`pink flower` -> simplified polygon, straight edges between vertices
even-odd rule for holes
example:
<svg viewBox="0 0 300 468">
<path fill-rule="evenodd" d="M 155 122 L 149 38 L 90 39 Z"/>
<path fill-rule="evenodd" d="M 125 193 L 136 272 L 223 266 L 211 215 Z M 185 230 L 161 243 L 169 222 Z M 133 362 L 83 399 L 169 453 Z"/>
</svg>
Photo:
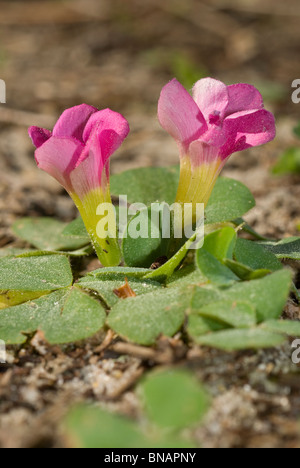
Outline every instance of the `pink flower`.
<svg viewBox="0 0 300 468">
<path fill-rule="evenodd" d="M 274 116 L 264 108 L 262 96 L 255 87 L 247 84 L 238 84 L 227 86 L 221 82 L 210 78 L 206 78 L 197 82 L 193 87 L 192 97 L 175 78 L 162 89 L 158 105 L 158 117 L 162 126 L 176 141 L 179 147 L 181 160 L 181 174 L 177 197 L 177 202 L 184 203 L 202 203 L 207 204 L 216 180 L 230 155 L 235 152 L 266 143 L 274 139 L 276 133 Z"/>
<path fill-rule="evenodd" d="M 119 114 L 109 109 L 99 111 L 94 107 L 84 104 L 65 110 L 54 127 L 53 132 L 37 127 L 29 128 L 29 134 L 36 148 L 35 157 L 38 167 L 50 174 L 70 193 L 81 199 L 91 191 L 107 183 L 108 171 L 107 165 L 109 158 L 119 147 L 129 132 L 129 125 L 125 118 Z"/>
<path fill-rule="evenodd" d="M 113 266 L 120 263 L 120 251 L 118 241 L 116 237 L 116 231 L 114 211 L 111 202 L 109 186 L 109 158 L 119 147 L 129 133 L 129 124 L 123 116 L 109 109 L 99 111 L 93 107 L 83 104 L 66 110 L 61 116 L 54 127 L 53 132 L 33 126 L 29 130 L 29 134 L 36 148 L 35 157 L 38 167 L 50 174 L 67 190 L 79 210 L 98 256 L 104 266 Z M 114 226 L 99 238 L 97 227 L 105 219 L 109 219 L 108 226 Z M 99 214 L 99 206 L 104 207 L 104 203 L 109 208 L 107 217 Z"/>
</svg>

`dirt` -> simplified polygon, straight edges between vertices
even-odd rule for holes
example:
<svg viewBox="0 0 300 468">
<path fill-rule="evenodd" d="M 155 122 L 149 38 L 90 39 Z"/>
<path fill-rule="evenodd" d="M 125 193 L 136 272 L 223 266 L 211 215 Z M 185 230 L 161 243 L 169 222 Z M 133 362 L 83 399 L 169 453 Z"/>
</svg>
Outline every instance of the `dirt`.
<svg viewBox="0 0 300 468">
<path fill-rule="evenodd" d="M 21 1 L 0 1 L 0 76 L 7 84 L 7 103 L 0 105 L 0 246 L 24 246 L 13 236 L 11 224 L 21 216 L 51 216 L 64 221 L 71 221 L 77 214 L 72 202 L 56 182 L 36 168 L 26 128 L 32 124 L 51 128 L 62 109 L 84 102 L 103 108 L 108 107 L 123 113 L 130 122 L 132 132 L 122 148 L 112 159 L 112 173 L 136 167 L 176 164 L 178 160 L 176 145 L 160 127 L 156 117 L 157 99 L 162 86 L 178 72 L 171 57 L 182 57 L 195 68 L 229 83 L 239 81 L 259 84 L 270 93 L 270 83 L 276 83 L 276 88 L 266 105 L 277 114 L 277 140 L 264 147 L 233 155 L 223 174 L 245 182 L 256 196 L 257 206 L 247 217 L 247 221 L 262 234 L 276 238 L 300 234 L 295 226 L 300 220 L 300 176 L 273 177 L 269 171 L 284 148 L 297 144 L 291 133 L 299 118 L 299 107 L 291 102 L 291 82 L 299 77 L 300 11 L 296 0 L 275 7 L 271 0 L 260 2 L 226 0 L 200 1 L 117 0 Z M 86 342 L 64 347 L 49 347 L 39 334 L 23 347 L 9 349 L 8 364 L 0 366 L 0 447 L 64 447 L 66 443 L 61 431 L 61 419 L 70 406 L 78 401 L 93 401 L 136 419 L 141 411 L 133 387 L 146 370 L 161 365 L 190 367 L 207 386 L 214 399 L 204 424 L 195 431 L 195 438 L 203 447 L 299 447 L 300 381 L 298 368 L 291 361 L 291 347 L 289 343 L 277 349 L 257 352 L 226 353 L 197 347 L 188 349 L 179 336 L 174 340 L 160 339 L 155 348 L 148 349 L 126 344 L 114 337 L 106 340 L 107 348 L 103 350 L 103 335 Z M 284 314 L 293 319 L 300 319 L 300 308 L 291 299 Z M 88 269 L 98 267 L 94 259 Z"/>
</svg>

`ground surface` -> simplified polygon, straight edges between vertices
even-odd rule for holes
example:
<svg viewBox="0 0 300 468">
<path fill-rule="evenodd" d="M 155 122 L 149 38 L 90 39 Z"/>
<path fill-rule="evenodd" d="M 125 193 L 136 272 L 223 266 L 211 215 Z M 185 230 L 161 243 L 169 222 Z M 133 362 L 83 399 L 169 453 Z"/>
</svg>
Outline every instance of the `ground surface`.
<svg viewBox="0 0 300 468">
<path fill-rule="evenodd" d="M 27 135 L 27 126 L 34 125 L 51 127 L 63 108 L 84 102 L 103 108 L 108 106 L 123 113 L 131 123 L 132 135 L 112 160 L 113 173 L 140 166 L 177 164 L 177 150 L 170 138 L 160 128 L 156 119 L 156 104 L 161 87 L 175 75 L 180 79 L 182 68 L 191 70 L 182 77 L 189 82 L 191 74 L 203 73 L 231 82 L 243 81 L 260 84 L 269 97 L 268 107 L 277 114 L 278 138 L 268 146 L 233 156 L 224 174 L 245 182 L 256 196 L 257 206 L 246 218 L 262 234 L 278 238 L 297 234 L 296 221 L 300 221 L 300 176 L 273 178 L 269 170 L 283 149 L 293 144 L 292 128 L 299 118 L 299 107 L 291 102 L 291 82 L 299 77 L 300 9 L 297 0 L 275 6 L 273 1 L 255 2 L 227 0 L 173 2 L 150 0 L 122 0 L 24 1 L 0 1 L 0 77 L 7 83 L 7 102 L 0 110 L 0 246 L 22 246 L 9 229 L 13 221 L 22 216 L 53 216 L 62 220 L 71 220 L 77 215 L 72 203 L 55 181 L 38 171 L 33 160 L 33 149 Z M 181 365 L 191 367 L 207 385 L 215 399 L 204 425 L 195 432 L 196 439 L 205 447 L 299 447 L 300 378 L 298 369 L 291 364 L 291 349 L 289 345 L 274 350 L 258 352 L 226 353 L 197 348 L 187 349 L 179 339 L 159 341 L 156 349 L 144 350 L 115 340 L 105 349 L 100 347 L 103 337 L 96 337 L 89 342 L 62 348 L 49 348 L 38 335 L 24 349 L 10 349 L 8 365 L 0 367 L 0 447 L 58 447 L 66 445 L 60 433 L 60 419 L 70 404 L 83 399 L 103 402 L 112 409 L 138 418 L 140 409 L 133 391 L 134 384 L 147 369 L 157 365 Z M 300 308 L 290 302 L 286 310 L 287 316 L 300 320 Z M 97 268 L 97 261 L 88 267 Z"/>
</svg>

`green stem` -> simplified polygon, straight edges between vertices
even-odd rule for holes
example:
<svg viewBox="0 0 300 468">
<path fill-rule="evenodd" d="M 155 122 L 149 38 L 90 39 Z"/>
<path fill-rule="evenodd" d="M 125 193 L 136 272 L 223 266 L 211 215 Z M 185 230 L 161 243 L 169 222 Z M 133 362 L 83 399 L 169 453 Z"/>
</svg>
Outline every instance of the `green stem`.
<svg viewBox="0 0 300 468">
<path fill-rule="evenodd" d="M 158 281 L 164 281 L 168 278 L 171 277 L 174 272 L 184 259 L 188 253 L 192 245 L 195 241 L 199 232 L 196 232 L 181 248 L 169 261 L 159 268 L 150 273 L 149 273 L 144 276 L 144 279 L 155 279 Z"/>
<path fill-rule="evenodd" d="M 121 261 L 121 252 L 117 235 L 115 211 L 111 201 L 109 187 L 104 191 L 100 188 L 99 188 L 92 191 L 81 200 L 74 194 L 71 195 L 80 213 L 96 253 L 100 261 L 104 267 L 118 266 Z M 104 213 L 102 213 L 100 208 L 104 206 L 104 203 L 109 209 Z M 106 233 L 101 234 L 102 230 Z"/>
<path fill-rule="evenodd" d="M 121 261 L 121 252 L 118 240 L 117 238 L 109 237 L 109 236 L 104 239 L 100 239 L 94 231 L 95 230 L 87 229 L 94 249 L 96 253 L 98 258 L 103 266 L 106 267 L 118 266 Z"/>
</svg>

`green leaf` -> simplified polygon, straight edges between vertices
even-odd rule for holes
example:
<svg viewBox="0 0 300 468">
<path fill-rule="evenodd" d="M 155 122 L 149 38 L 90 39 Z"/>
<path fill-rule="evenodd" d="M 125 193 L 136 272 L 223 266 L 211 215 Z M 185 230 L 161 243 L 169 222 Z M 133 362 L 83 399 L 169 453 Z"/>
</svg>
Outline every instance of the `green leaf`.
<svg viewBox="0 0 300 468">
<path fill-rule="evenodd" d="M 159 258 L 166 255 L 170 238 L 163 238 L 162 230 L 164 207 L 159 204 L 157 208 L 152 208 L 150 207 L 139 212 L 129 221 L 122 244 L 123 255 L 126 265 L 133 267 L 149 267 Z M 135 231 L 141 232 L 141 237 L 135 238 L 130 235 Z"/>
<path fill-rule="evenodd" d="M 154 167 L 143 168 L 127 171 L 117 175 L 113 175 L 110 182 L 111 192 L 113 196 L 127 195 L 128 199 L 128 203 L 141 203 L 148 205 L 156 201 L 165 202 L 171 204 L 175 201 L 179 178 L 179 167 L 172 167 L 164 168 Z"/>
<path fill-rule="evenodd" d="M 247 233 L 249 234 L 256 239 L 262 241 L 268 241 L 269 239 L 264 236 L 261 235 L 254 230 L 249 224 L 245 222 L 243 218 L 238 218 L 232 221 L 232 222 L 235 226 L 239 227 L 242 226 L 242 230 Z"/>
<path fill-rule="evenodd" d="M 228 326 L 223 323 L 209 319 L 210 318 L 205 318 L 201 316 L 197 313 L 191 313 L 188 318 L 187 332 L 192 339 L 197 342 L 198 337 L 206 334 L 212 332 L 223 330 L 231 327 Z"/>
<path fill-rule="evenodd" d="M 282 240 L 278 242 L 267 242 L 259 244 L 264 248 L 272 253 L 279 259 L 289 259 L 300 260 L 300 237 L 293 237 L 287 238 Z"/>
<path fill-rule="evenodd" d="M 64 425 L 68 441 L 73 448 L 143 448 L 147 446 L 145 439 L 137 426 L 132 422 L 122 417 L 110 413 L 94 406 L 87 406 L 81 405 L 72 409 L 66 418 Z"/>
<path fill-rule="evenodd" d="M 282 320 L 271 320 L 264 322 L 261 326 L 262 329 L 277 333 L 288 334 L 286 335 L 298 337 L 300 336 L 300 322 L 298 321 Z"/>
<path fill-rule="evenodd" d="M 237 328 L 248 328 L 254 326 L 256 323 L 256 314 L 255 310 L 250 303 L 239 300 L 233 302 L 231 301 L 222 301 L 209 304 L 199 309 L 198 314 L 203 317 L 211 320 L 220 322 L 232 327 Z"/>
<path fill-rule="evenodd" d="M 96 292 L 107 305 L 108 307 L 112 307 L 120 300 L 114 292 L 114 290 L 118 289 L 125 284 L 125 275 L 112 275 L 109 277 L 97 278 L 85 277 L 80 280 L 77 284 L 81 288 L 89 290 Z M 162 287 L 160 283 L 149 280 L 144 280 L 134 277 L 130 277 L 128 282 L 131 289 L 135 292 L 137 296 L 151 292 L 161 288 Z"/>
<path fill-rule="evenodd" d="M 76 288 L 71 289 L 64 289 L 30 302 L 0 311 L 0 337 L 8 344 L 16 344 L 23 343 L 26 339 L 24 333 L 31 333 L 37 330 L 43 331 L 46 339 L 49 343 L 57 344 L 67 343 L 83 339 L 88 337 L 100 330 L 103 326 L 105 321 L 106 315 L 104 310 L 100 303 L 83 292 Z"/>
<path fill-rule="evenodd" d="M 228 290 L 224 292 L 224 298 L 233 299 L 231 300 L 241 299 L 251 303 L 256 309 L 259 322 L 275 318 L 279 318 L 287 301 L 291 288 L 291 272 L 287 270 L 282 270 L 269 275 L 264 278 L 242 283 L 238 283 Z"/>
<path fill-rule="evenodd" d="M 242 216 L 255 206 L 255 201 L 253 196 L 247 187 L 242 184 L 241 182 L 226 178 L 220 177 L 217 181 L 206 209 L 206 224 L 213 224 L 227 221 L 231 221 Z"/>
<path fill-rule="evenodd" d="M 213 302 L 217 302 L 222 300 L 222 290 L 219 289 L 215 287 L 208 285 L 209 286 L 201 287 L 194 287 L 193 285 L 193 295 L 191 303 L 191 307 L 192 311 L 193 309 L 197 311 L 201 309 L 202 307 L 207 305 Z"/>
<path fill-rule="evenodd" d="M 166 284 L 168 288 L 183 288 L 183 286 L 197 285 L 201 285 L 208 282 L 207 280 L 196 267 L 195 265 L 188 265 L 175 272 L 168 280 Z"/>
<path fill-rule="evenodd" d="M 212 255 L 221 262 L 227 258 L 232 259 L 237 239 L 237 235 L 235 230 L 231 227 L 224 227 L 213 232 L 209 234 L 205 237 L 204 245 L 204 249 Z"/>
<path fill-rule="evenodd" d="M 212 333 L 198 338 L 197 341 L 199 344 L 211 347 L 229 351 L 248 349 L 256 349 L 276 347 L 283 343 L 285 339 L 282 335 L 273 333 L 259 328 L 255 328 L 253 329 L 242 329 L 226 330 Z"/>
<path fill-rule="evenodd" d="M 14 248 L 6 247 L 8 248 L 4 248 L 0 249 L 0 258 L 7 257 L 13 257 L 18 256 L 24 254 L 31 253 L 35 252 L 34 249 L 22 249 Z"/>
<path fill-rule="evenodd" d="M 190 249 L 195 248 L 195 244 L 202 241 L 198 239 L 199 233 L 196 231 L 194 235 L 182 246 L 178 252 L 163 265 L 159 268 L 145 275 L 144 278 L 148 279 L 152 279 L 164 282 L 172 276 L 174 272 L 180 265 L 183 261 L 187 255 Z"/>
<path fill-rule="evenodd" d="M 108 318 L 108 325 L 118 334 L 132 342 L 144 345 L 150 345 L 154 344 L 159 335 L 173 336 L 180 329 L 183 324 L 185 316 L 185 312 L 188 307 L 190 299 L 188 292 L 177 290 L 164 290 L 150 293 L 145 296 L 121 300 L 112 308 Z"/>
<path fill-rule="evenodd" d="M 221 298 L 221 293 L 216 289 L 209 289 L 206 287 L 199 287 L 194 289 L 195 293 L 194 293 L 191 305 L 191 309 L 188 318 L 188 325 L 187 329 L 190 336 L 194 338 L 208 333 L 212 331 L 218 331 L 228 327 L 224 322 L 216 321 L 209 318 L 206 318 L 199 315 L 198 311 L 204 308 L 209 304 L 218 302 Z"/>
<path fill-rule="evenodd" d="M 203 248 L 202 248 L 197 251 L 196 258 L 196 262 L 202 274 L 212 283 L 218 285 L 225 285 L 232 284 L 236 281 L 239 281 L 239 278 L 228 268 L 219 261 L 212 255 Z"/>
<path fill-rule="evenodd" d="M 265 269 L 263 270 L 256 271 L 232 260 L 235 248 L 238 241 L 236 231 L 231 227 L 225 227 L 206 235 L 203 249 L 197 252 L 196 261 L 198 266 L 203 274 L 213 283 L 220 285 L 232 284 L 233 281 L 237 281 L 239 278 L 245 280 L 253 279 L 264 276 L 271 271 Z M 281 269 L 281 265 L 274 256 L 276 264 L 278 263 Z M 249 259 L 246 254 L 243 258 Z"/>
<path fill-rule="evenodd" d="M 31 299 L 36 298 L 51 291 L 64 288 L 71 285 L 73 278 L 69 262 L 67 258 L 60 255 L 50 255 L 46 256 L 41 256 L 14 258 L 4 258 L 0 259 L 0 308 L 16 305 Z"/>
<path fill-rule="evenodd" d="M 206 334 L 212 332 L 226 329 L 236 325 L 241 321 L 245 325 L 246 321 L 250 326 L 250 321 L 255 323 L 256 315 L 254 309 L 248 302 L 246 306 L 246 317 L 243 316 L 244 299 L 241 296 L 237 302 L 238 296 L 229 300 L 223 296 L 222 290 L 216 289 L 209 289 L 206 287 L 199 288 L 199 287 L 194 289 L 195 293 L 194 293 L 191 305 L 191 312 L 188 317 L 188 332 L 191 337 L 197 341 L 198 337 Z M 243 304 L 237 309 L 231 310 L 237 305 Z M 251 312 L 249 311 L 247 306 L 251 306 Z M 204 312 L 202 316 L 202 311 Z"/>
<path fill-rule="evenodd" d="M 66 257 L 59 255 L 50 255 L 48 256 L 36 257 L 6 258 L 0 259 L 0 290 L 14 290 L 35 291 L 54 290 L 70 286 L 72 282 L 72 274 L 69 262 Z"/>
<path fill-rule="evenodd" d="M 39 256 L 62 255 L 70 257 L 81 257 L 89 255 L 93 253 L 93 249 L 91 245 L 86 246 L 76 250 L 71 251 L 67 251 L 45 250 L 39 250 L 23 249 L 18 252 L 17 250 L 15 256 L 19 258 Z"/>
<path fill-rule="evenodd" d="M 150 421 L 162 428 L 175 429 L 185 428 L 200 422 L 208 409 L 209 405 L 209 398 L 207 393 L 199 384 L 197 380 L 192 373 L 182 370 L 170 370 L 166 371 L 156 371 L 148 375 L 141 384 L 139 389 L 144 405 L 145 411 Z"/>
<path fill-rule="evenodd" d="M 282 155 L 275 166 L 274 166 L 272 171 L 274 175 L 295 174 L 300 174 L 300 148 L 294 147 L 286 150 Z"/>
<path fill-rule="evenodd" d="M 241 279 L 245 281 L 250 281 L 250 280 L 262 278 L 271 273 L 271 270 L 263 269 L 254 270 L 248 267 L 241 263 L 228 259 L 226 259 L 224 263 L 235 274 Z"/>
<path fill-rule="evenodd" d="M 77 239 L 63 235 L 63 232 L 67 225 L 68 224 L 63 223 L 51 218 L 23 218 L 14 223 L 13 228 L 14 233 L 21 239 L 26 241 L 40 250 L 76 250 L 88 244 L 87 239 Z"/>
<path fill-rule="evenodd" d="M 83 221 L 81 217 L 80 216 L 74 220 L 70 223 L 66 225 L 67 226 L 63 229 L 62 233 L 64 236 L 73 237 L 85 240 L 88 244 L 90 241 L 90 239 L 86 229 Z"/>
<path fill-rule="evenodd" d="M 250 328 L 256 324 L 256 314 L 255 310 L 250 303 L 242 301 L 221 301 L 219 302 L 213 302 L 207 305 L 201 307 L 191 313 L 188 318 L 188 325 L 187 329 L 190 336 L 197 342 L 200 337 L 209 333 L 218 331 L 233 327 L 234 328 Z"/>
<path fill-rule="evenodd" d="M 271 319 L 278 319 L 282 312 L 288 298 L 291 289 L 292 281 L 292 274 L 287 270 L 281 270 L 265 277 L 247 282 L 236 283 L 229 288 L 209 290 L 209 293 L 205 292 L 205 288 L 200 288 L 196 287 L 194 293 L 191 305 L 192 310 L 198 310 L 202 307 L 204 299 L 208 303 L 220 300 L 238 301 L 240 300 L 248 302 L 256 309 L 258 321 L 260 322 Z"/>
<path fill-rule="evenodd" d="M 109 279 L 115 276 L 116 275 L 123 275 L 124 277 L 128 277 L 141 278 L 151 271 L 151 270 L 143 268 L 121 267 L 104 267 L 106 268 L 101 268 L 93 271 L 87 274 L 85 278 L 90 278 L 90 277 L 102 279 Z"/>
<path fill-rule="evenodd" d="M 88 256 L 94 253 L 94 250 L 91 244 L 86 245 L 86 246 L 76 250 L 70 251 L 54 251 L 54 253 L 61 253 L 62 255 L 66 255 L 70 257 L 79 257 Z"/>
<path fill-rule="evenodd" d="M 173 436 L 169 436 L 156 428 L 155 432 L 148 428 L 149 435 L 142 433 L 146 428 L 124 417 L 110 413 L 94 406 L 80 405 L 71 410 L 65 419 L 63 426 L 64 433 L 66 434 L 66 439 L 71 448 L 175 448 L 194 448 L 194 446 L 189 440 L 181 440 Z M 112 459 L 113 451 L 106 455 L 110 457 L 110 462 L 115 463 Z"/>
<path fill-rule="evenodd" d="M 273 271 L 279 270 L 283 268 L 282 264 L 272 252 L 267 250 L 261 245 L 251 241 L 239 238 L 237 242 L 234 253 L 234 256 L 237 261 L 247 266 L 253 270 L 265 269 Z"/>
</svg>

